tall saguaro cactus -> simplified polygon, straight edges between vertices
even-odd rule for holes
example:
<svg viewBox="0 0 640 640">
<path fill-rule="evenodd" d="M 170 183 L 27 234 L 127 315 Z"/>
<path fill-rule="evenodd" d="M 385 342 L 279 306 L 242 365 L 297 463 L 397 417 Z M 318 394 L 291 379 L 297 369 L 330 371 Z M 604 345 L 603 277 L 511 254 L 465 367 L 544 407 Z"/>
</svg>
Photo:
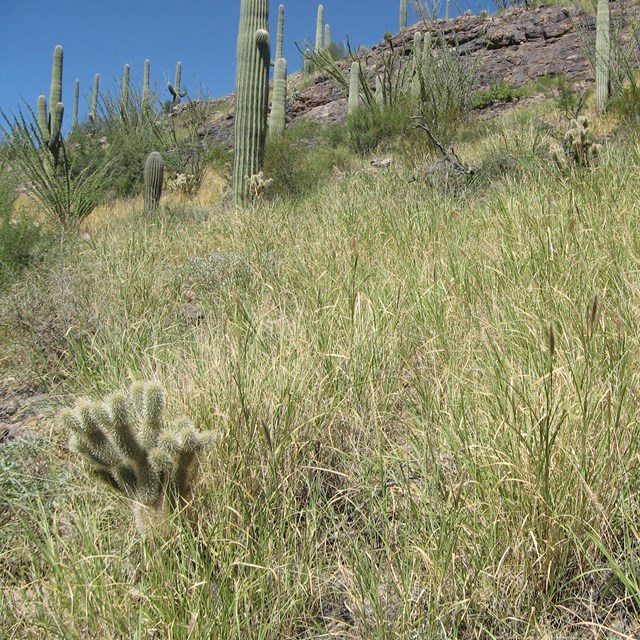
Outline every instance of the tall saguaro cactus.
<svg viewBox="0 0 640 640">
<path fill-rule="evenodd" d="M 324 11 L 322 4 L 319 4 L 317 10 L 316 30 L 315 43 L 315 51 L 318 52 L 323 49 L 323 43 L 324 19 L 323 15 Z"/>
<path fill-rule="evenodd" d="M 97 117 L 97 107 L 99 92 L 100 78 L 100 74 L 95 74 L 92 98 L 89 115 L 90 122 L 95 122 Z"/>
<path fill-rule="evenodd" d="M 150 60 L 146 59 L 144 62 L 143 87 L 142 96 L 142 104 L 144 109 L 148 108 L 149 104 L 149 99 L 150 93 L 149 88 L 150 66 Z"/>
<path fill-rule="evenodd" d="M 38 124 L 42 138 L 52 155 L 55 164 L 57 160 L 62 141 L 61 130 L 64 107 L 62 99 L 63 48 L 59 45 L 54 48 L 49 102 L 48 109 L 45 95 L 40 95 L 38 99 Z"/>
<path fill-rule="evenodd" d="M 359 63 L 354 61 L 351 66 L 350 73 L 350 77 L 348 101 L 348 114 L 352 113 L 358 108 L 359 104 L 360 74 L 360 67 Z"/>
<path fill-rule="evenodd" d="M 269 7 L 269 0 L 241 0 L 241 8 L 237 48 L 235 134 L 233 182 L 234 201 L 239 204 L 246 200 L 248 195 L 247 180 L 260 172 L 263 161 L 267 127 L 268 105 L 268 81 L 270 62 L 270 48 L 268 27 Z"/>
<path fill-rule="evenodd" d="M 181 98 L 185 97 L 187 95 L 186 90 L 181 92 L 181 62 L 178 62 L 176 66 L 175 79 L 174 85 L 168 83 L 167 87 L 172 97 L 172 106 L 177 106 L 180 102 Z"/>
<path fill-rule="evenodd" d="M 130 64 L 125 64 L 123 71 L 123 78 L 121 90 L 120 103 L 121 116 L 122 120 L 126 119 L 129 107 L 129 95 L 130 73 Z"/>
<path fill-rule="evenodd" d="M 596 49 L 595 64 L 596 86 L 596 109 L 598 113 L 603 113 L 606 108 L 606 103 L 609 96 L 610 64 L 610 21 L 609 0 L 598 0 L 597 6 L 596 23 Z"/>
<path fill-rule="evenodd" d="M 399 22 L 399 26 L 401 31 L 407 28 L 407 4 L 406 0 L 400 0 Z"/>
<path fill-rule="evenodd" d="M 77 79 L 75 80 L 74 97 L 74 102 L 72 116 L 72 129 L 75 130 L 78 126 L 78 117 L 79 95 L 79 80 Z"/>
<path fill-rule="evenodd" d="M 284 22 L 284 14 L 285 8 L 284 4 L 280 4 L 279 7 L 277 27 L 276 49 L 275 54 L 275 59 L 276 61 L 283 56 L 283 44 Z"/>
<path fill-rule="evenodd" d="M 269 138 L 275 138 L 282 136 L 286 123 L 286 98 L 287 64 L 285 59 L 281 57 L 275 61 L 273 94 L 271 112 L 269 120 Z"/>
</svg>

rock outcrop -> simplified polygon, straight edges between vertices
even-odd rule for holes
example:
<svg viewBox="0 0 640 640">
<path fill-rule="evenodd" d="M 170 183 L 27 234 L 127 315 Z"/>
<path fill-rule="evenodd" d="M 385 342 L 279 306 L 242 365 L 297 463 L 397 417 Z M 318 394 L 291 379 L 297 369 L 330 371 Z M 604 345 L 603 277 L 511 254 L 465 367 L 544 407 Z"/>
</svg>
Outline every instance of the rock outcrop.
<svg viewBox="0 0 640 640">
<path fill-rule="evenodd" d="M 479 89 L 487 88 L 499 81 L 516 88 L 546 76 L 564 75 L 579 87 L 595 81 L 592 66 L 584 50 L 595 37 L 595 18 L 574 7 L 548 5 L 529 10 L 522 7 L 514 7 L 495 17 L 466 15 L 450 20 L 438 20 L 427 26 L 434 38 L 443 38 L 451 46 L 457 46 L 461 53 L 477 61 Z M 298 118 L 308 118 L 322 124 L 342 122 L 346 115 L 346 100 L 328 79 L 319 77 L 313 86 L 293 95 L 286 110 L 289 123 Z M 393 46 L 407 56 L 411 53 L 415 31 L 427 31 L 423 22 L 411 27 L 359 54 L 364 66 L 373 67 L 383 53 Z M 615 0 L 610 3 L 613 22 L 621 27 L 623 36 L 629 39 L 634 24 L 637 30 L 640 19 L 640 5 L 635 0 Z M 223 123 L 208 125 L 203 130 L 203 135 L 213 134 L 213 139 L 231 146 L 233 134 L 233 119 L 231 115 Z M 343 71 L 347 74 L 350 63 L 345 63 Z"/>
</svg>

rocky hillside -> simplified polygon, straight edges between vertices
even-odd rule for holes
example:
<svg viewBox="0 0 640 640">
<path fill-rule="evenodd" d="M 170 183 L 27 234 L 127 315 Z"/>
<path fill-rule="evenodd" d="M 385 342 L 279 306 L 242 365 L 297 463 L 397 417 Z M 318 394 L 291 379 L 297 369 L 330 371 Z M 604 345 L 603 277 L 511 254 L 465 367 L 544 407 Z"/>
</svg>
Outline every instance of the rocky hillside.
<svg viewBox="0 0 640 640">
<path fill-rule="evenodd" d="M 449 20 L 439 20 L 430 24 L 428 28 L 433 37 L 442 36 L 450 46 L 458 46 L 461 53 L 478 60 L 479 89 L 487 88 L 497 81 L 515 87 L 519 87 L 546 76 L 564 75 L 579 87 L 595 81 L 592 66 L 585 53 L 586 45 L 595 39 L 595 18 L 578 8 L 549 5 L 533 9 L 514 7 L 495 17 L 468 15 Z M 328 79 L 318 76 L 314 85 L 295 94 L 289 102 L 287 113 L 289 123 L 302 116 L 324 124 L 342 122 L 346 116 L 347 101 Z M 381 55 L 392 46 L 407 56 L 412 52 L 414 32 L 428 30 L 421 22 L 374 46 L 358 53 L 365 67 L 373 68 Z M 624 39 L 629 40 L 632 36 L 632 24 L 636 29 L 640 19 L 640 3 L 636 0 L 613 0 L 610 6 L 614 28 L 621 28 Z M 233 115 L 228 113 L 223 117 L 218 116 L 201 130 L 201 135 L 214 142 L 231 146 L 233 134 Z M 226 113 L 229 109 L 229 97 L 220 103 Z M 346 75 L 350 64 L 345 63 L 344 70 Z"/>
</svg>

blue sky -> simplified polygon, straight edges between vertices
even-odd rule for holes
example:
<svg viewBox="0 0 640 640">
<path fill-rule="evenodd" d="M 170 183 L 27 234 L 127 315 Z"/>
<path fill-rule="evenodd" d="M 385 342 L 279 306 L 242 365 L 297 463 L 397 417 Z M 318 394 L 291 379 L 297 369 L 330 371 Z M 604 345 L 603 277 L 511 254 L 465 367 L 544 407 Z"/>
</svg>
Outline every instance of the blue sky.
<svg viewBox="0 0 640 640">
<path fill-rule="evenodd" d="M 96 72 L 101 75 L 101 90 L 114 90 L 126 63 L 131 64 L 132 82 L 141 86 L 144 58 L 151 60 L 151 83 L 156 85 L 161 97 L 169 99 L 166 83 L 173 80 L 177 61 L 182 61 L 182 84 L 193 98 L 201 92 L 216 97 L 234 92 L 235 54 L 240 0 L 112 0 L 100 2 L 93 0 L 4 0 L 0 29 L 0 110 L 13 114 L 25 101 L 34 108 L 39 94 L 49 95 L 52 54 L 55 46 L 60 43 L 64 47 L 63 98 L 65 105 L 65 129 L 69 128 L 72 110 L 74 82 L 80 80 L 80 117 L 87 113 L 87 104 Z M 352 45 L 373 44 L 381 40 L 384 32 L 398 30 L 399 0 L 323 0 L 324 20 L 331 25 L 332 40 L 343 40 L 348 36 Z M 285 0 L 285 37 L 284 52 L 290 72 L 301 67 L 300 55 L 293 43 L 315 38 L 317 0 Z M 270 0 L 271 29 L 274 34 L 279 2 Z M 458 0 L 464 4 L 459 10 L 479 10 L 480 0 Z M 418 20 L 409 8 L 409 24 Z"/>
</svg>

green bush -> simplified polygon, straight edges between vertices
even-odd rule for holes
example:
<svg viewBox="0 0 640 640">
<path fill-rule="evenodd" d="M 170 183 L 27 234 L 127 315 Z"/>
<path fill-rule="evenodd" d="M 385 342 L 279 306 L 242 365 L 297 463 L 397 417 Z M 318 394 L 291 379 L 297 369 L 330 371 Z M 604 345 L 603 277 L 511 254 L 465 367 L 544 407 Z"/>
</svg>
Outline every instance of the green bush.
<svg viewBox="0 0 640 640">
<path fill-rule="evenodd" d="M 472 109 L 481 109 L 492 105 L 497 102 L 510 102 L 518 99 L 526 95 L 526 91 L 522 88 L 516 88 L 509 85 L 503 81 L 493 85 L 487 90 L 477 92 L 473 94 L 472 105 Z"/>
<path fill-rule="evenodd" d="M 34 249 L 41 239 L 42 234 L 39 225 L 27 218 L 13 218 L 13 205 L 15 198 L 16 181 L 0 160 L 0 286 L 4 285 L 31 261 Z"/>
<path fill-rule="evenodd" d="M 350 148 L 358 155 L 365 156 L 375 152 L 382 143 L 391 141 L 404 134 L 408 134 L 412 127 L 410 119 L 411 112 L 406 101 L 383 107 L 379 107 L 375 104 L 360 107 L 347 116 L 347 122 Z"/>
<path fill-rule="evenodd" d="M 320 184 L 331 176 L 334 169 L 345 170 L 351 166 L 351 154 L 345 145 L 346 133 L 344 127 L 332 127 L 324 131 L 312 123 L 302 123 L 286 131 L 281 138 L 268 140 L 266 148 L 264 170 L 266 177 L 274 180 L 268 192 L 273 196 L 295 197 L 304 195 L 312 191 Z"/>
</svg>

